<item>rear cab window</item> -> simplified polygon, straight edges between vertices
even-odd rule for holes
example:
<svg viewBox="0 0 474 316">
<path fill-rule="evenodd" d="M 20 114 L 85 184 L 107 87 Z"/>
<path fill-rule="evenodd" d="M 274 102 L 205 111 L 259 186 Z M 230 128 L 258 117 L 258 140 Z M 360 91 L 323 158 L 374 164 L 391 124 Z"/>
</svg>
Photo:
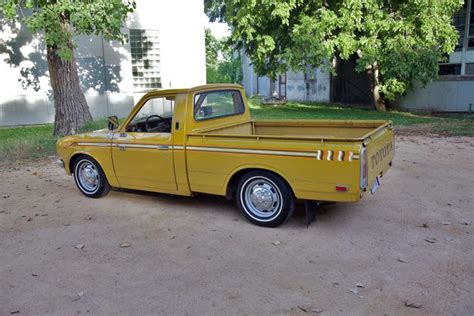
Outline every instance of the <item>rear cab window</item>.
<svg viewBox="0 0 474 316">
<path fill-rule="evenodd" d="M 236 90 L 220 90 L 218 91 L 211 91 L 195 94 L 194 99 L 194 119 L 198 121 L 235 115 L 244 114 L 245 109 L 240 91 Z"/>
</svg>

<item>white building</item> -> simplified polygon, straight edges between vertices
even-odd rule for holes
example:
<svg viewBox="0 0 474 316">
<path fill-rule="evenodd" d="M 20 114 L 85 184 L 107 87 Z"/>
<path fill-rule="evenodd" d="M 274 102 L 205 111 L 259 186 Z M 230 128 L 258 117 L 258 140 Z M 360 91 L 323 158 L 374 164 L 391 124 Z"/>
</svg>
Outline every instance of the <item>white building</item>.
<svg viewBox="0 0 474 316">
<path fill-rule="evenodd" d="M 203 1 L 190 0 L 156 1 L 137 0 L 137 10 L 129 17 L 123 32 L 129 36 L 129 41 L 125 44 L 105 41 L 101 36 L 80 37 L 76 39 L 77 45 L 76 55 L 82 87 L 92 115 L 96 118 L 112 115 L 125 116 L 144 92 L 154 89 L 189 87 L 206 83 Z M 24 26 L 18 25 L 13 29 L 5 25 L 0 25 L 0 126 L 27 124 L 38 124 L 54 122 L 54 109 L 45 52 L 45 45 L 40 37 L 31 35 Z"/>
</svg>

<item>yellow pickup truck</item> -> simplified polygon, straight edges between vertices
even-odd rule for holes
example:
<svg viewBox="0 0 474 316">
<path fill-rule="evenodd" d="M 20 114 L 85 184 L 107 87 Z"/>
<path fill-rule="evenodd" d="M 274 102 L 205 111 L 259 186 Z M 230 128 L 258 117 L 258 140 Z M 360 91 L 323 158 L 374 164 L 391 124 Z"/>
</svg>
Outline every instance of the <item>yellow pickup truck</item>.
<svg viewBox="0 0 474 316">
<path fill-rule="evenodd" d="M 338 202 L 357 202 L 368 191 L 374 193 L 380 185 L 380 179 L 392 164 L 394 153 L 394 135 L 391 121 L 279 120 L 252 120 L 243 88 L 239 85 L 225 84 L 214 84 L 185 89 L 174 89 L 149 92 L 141 99 L 128 116 L 119 124 L 117 117 L 110 117 L 108 129 L 64 137 L 57 142 L 57 150 L 67 174 L 73 174 L 78 189 L 87 197 L 96 198 L 106 195 L 111 187 L 133 189 L 189 196 L 199 193 L 214 194 L 234 198 L 243 214 L 249 221 L 260 226 L 273 227 L 280 225 L 292 215 L 297 201 Z"/>
</svg>

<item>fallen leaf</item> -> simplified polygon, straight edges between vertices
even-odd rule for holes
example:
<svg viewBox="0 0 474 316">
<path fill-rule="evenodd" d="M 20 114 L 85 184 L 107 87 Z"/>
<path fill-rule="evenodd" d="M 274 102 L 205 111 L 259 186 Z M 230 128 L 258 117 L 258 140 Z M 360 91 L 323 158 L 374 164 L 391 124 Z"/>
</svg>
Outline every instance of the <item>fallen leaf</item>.
<svg viewBox="0 0 474 316">
<path fill-rule="evenodd" d="M 398 258 L 397 260 L 402 263 L 407 263 L 407 260 L 406 260 L 402 258 Z"/>
<path fill-rule="evenodd" d="M 406 301 L 404 302 L 405 306 L 418 309 L 422 307 L 422 304 L 421 304 L 417 302 L 410 301 Z"/>
<path fill-rule="evenodd" d="M 437 239 L 435 238 L 428 238 L 424 240 L 430 243 L 436 243 L 437 241 Z"/>
<path fill-rule="evenodd" d="M 11 311 L 10 314 L 13 314 L 11 315 L 16 314 L 20 313 L 20 311 L 18 310 L 14 310 L 16 311 Z"/>
<path fill-rule="evenodd" d="M 322 313 L 323 311 L 323 309 L 321 308 L 316 308 L 312 309 L 312 312 L 317 313 Z"/>
<path fill-rule="evenodd" d="M 74 247 L 77 249 L 83 249 L 85 246 L 83 244 L 79 244 Z"/>
<path fill-rule="evenodd" d="M 356 283 L 356 287 L 360 288 L 364 288 L 365 285 L 364 284 L 359 282 L 360 283 Z"/>
<path fill-rule="evenodd" d="M 462 221 L 460 222 L 459 223 L 459 224 L 467 226 L 471 224 L 471 222 L 467 221 Z"/>
<path fill-rule="evenodd" d="M 272 244 L 276 246 L 281 245 L 281 242 L 279 241 L 273 241 Z"/>
<path fill-rule="evenodd" d="M 10 197 L 8 194 L 6 194 L 2 196 L 4 197 L 2 198 L 6 199 Z"/>
<path fill-rule="evenodd" d="M 451 225 L 451 222 L 447 221 L 443 222 L 440 223 L 443 225 Z"/>
<path fill-rule="evenodd" d="M 126 248 L 131 246 L 131 244 L 127 242 L 124 242 L 120 244 L 121 249 L 122 248 Z"/>
</svg>

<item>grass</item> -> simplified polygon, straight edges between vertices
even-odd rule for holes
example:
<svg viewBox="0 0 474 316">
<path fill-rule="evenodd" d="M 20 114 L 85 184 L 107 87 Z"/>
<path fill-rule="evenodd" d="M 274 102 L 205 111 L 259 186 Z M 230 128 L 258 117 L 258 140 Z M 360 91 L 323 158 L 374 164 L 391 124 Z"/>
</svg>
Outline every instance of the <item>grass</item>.
<svg viewBox="0 0 474 316">
<path fill-rule="evenodd" d="M 304 103 L 290 102 L 283 106 L 276 107 L 261 105 L 258 100 L 250 99 L 250 105 L 252 116 L 257 119 L 320 119 L 355 120 L 392 120 L 396 126 L 412 125 L 424 123 L 430 124 L 432 131 L 441 134 L 459 136 L 474 136 L 474 115 L 464 114 L 449 114 L 441 116 L 432 116 L 425 114 L 416 114 L 404 111 L 397 111 L 379 112 L 367 109 L 316 103 Z M 53 124 L 44 125 L 19 127 L 10 127 L 0 128 L 0 161 L 13 161 L 21 159 L 34 159 L 54 155 L 56 139 L 53 135 Z M 89 131 L 106 128 L 107 124 L 107 119 L 100 119 L 86 125 L 82 131 Z"/>
<path fill-rule="evenodd" d="M 56 154 L 55 145 L 58 138 L 53 136 L 53 124 L 44 124 L 46 125 L 41 125 L 14 127 L 6 127 L 0 128 L 0 162 L 7 161 L 13 161 L 23 159 L 33 159 L 50 156 Z M 107 125 L 107 119 L 101 119 L 89 123 L 84 127 L 82 131 L 90 131 L 105 128 Z"/>
<path fill-rule="evenodd" d="M 446 135 L 465 136 L 469 136 L 474 137 L 474 115 L 470 114 L 472 115 L 468 115 L 457 117 L 447 118 L 443 118 L 437 121 L 433 126 L 432 131 L 436 133 Z"/>
<path fill-rule="evenodd" d="M 395 125 L 409 125 L 423 123 L 433 123 L 438 119 L 430 116 L 416 115 L 409 112 L 393 111 L 381 112 L 367 109 L 352 107 L 323 104 L 324 103 L 302 103 L 290 102 L 283 106 L 279 106 L 275 107 L 266 105 L 262 105 L 259 101 L 252 99 L 250 105 L 253 117 L 260 119 L 320 119 L 343 120 L 389 120 L 393 121 Z"/>
</svg>

